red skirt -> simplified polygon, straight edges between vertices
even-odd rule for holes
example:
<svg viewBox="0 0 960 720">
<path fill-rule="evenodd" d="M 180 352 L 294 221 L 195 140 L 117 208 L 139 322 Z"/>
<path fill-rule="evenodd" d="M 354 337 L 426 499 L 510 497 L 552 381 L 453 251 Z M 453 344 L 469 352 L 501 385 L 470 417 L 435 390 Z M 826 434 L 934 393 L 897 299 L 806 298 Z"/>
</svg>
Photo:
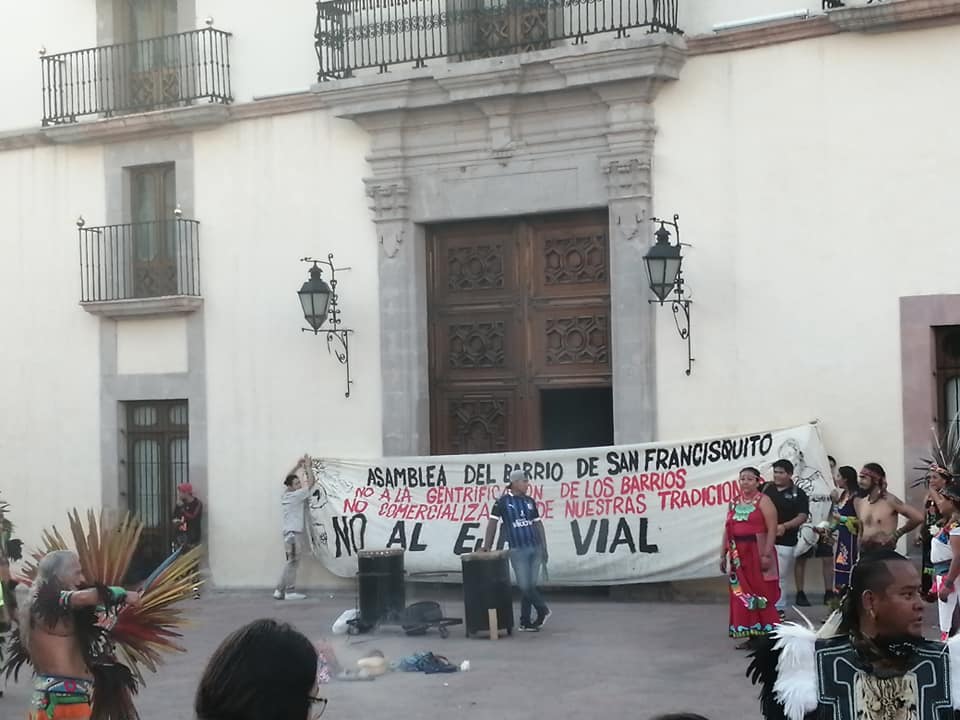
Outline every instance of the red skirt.
<svg viewBox="0 0 960 720">
<path fill-rule="evenodd" d="M 728 567 L 730 591 L 729 633 L 732 638 L 762 637 L 769 634 L 779 622 L 779 615 L 775 607 L 780 595 L 779 582 L 776 576 L 776 567 L 767 576 L 774 579 L 765 579 L 761 568 L 759 546 L 754 536 L 731 541 L 728 553 Z M 771 560 L 776 565 L 775 554 Z"/>
</svg>

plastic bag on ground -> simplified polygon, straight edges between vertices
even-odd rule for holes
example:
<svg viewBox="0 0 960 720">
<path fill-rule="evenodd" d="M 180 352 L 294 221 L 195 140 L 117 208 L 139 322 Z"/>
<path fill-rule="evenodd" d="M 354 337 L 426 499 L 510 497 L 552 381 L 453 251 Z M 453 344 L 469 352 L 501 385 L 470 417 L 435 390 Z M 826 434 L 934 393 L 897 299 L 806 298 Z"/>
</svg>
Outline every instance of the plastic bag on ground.
<svg viewBox="0 0 960 720">
<path fill-rule="evenodd" d="M 349 628 L 349 622 L 356 619 L 358 615 L 358 611 L 355 609 L 350 609 L 342 613 L 333 624 L 332 631 L 334 635 L 347 635 Z"/>
</svg>

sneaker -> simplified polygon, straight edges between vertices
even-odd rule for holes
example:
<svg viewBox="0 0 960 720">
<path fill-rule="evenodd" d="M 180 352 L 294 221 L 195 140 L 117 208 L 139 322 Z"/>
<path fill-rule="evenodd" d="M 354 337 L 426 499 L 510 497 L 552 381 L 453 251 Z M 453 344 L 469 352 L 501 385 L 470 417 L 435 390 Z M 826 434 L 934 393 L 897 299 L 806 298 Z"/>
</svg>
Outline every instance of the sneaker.
<svg viewBox="0 0 960 720">
<path fill-rule="evenodd" d="M 534 624 L 533 622 L 533 627 L 539 629 L 543 627 L 552 614 L 551 610 L 547 609 L 545 613 L 541 616 L 538 619 Z"/>
<path fill-rule="evenodd" d="M 306 596 L 303 594 L 295 592 L 289 592 L 285 593 L 285 600 L 305 600 Z"/>
<path fill-rule="evenodd" d="M 276 600 L 283 600 L 284 598 L 284 593 L 283 593 L 279 590 L 274 590 L 273 594 L 273 598 Z"/>
<path fill-rule="evenodd" d="M 804 592 L 801 591 L 797 593 L 796 600 L 796 606 L 801 607 L 810 607 L 811 605 Z"/>
<path fill-rule="evenodd" d="M 519 632 L 539 632 L 539 627 L 529 623 L 521 623 L 519 627 Z"/>
<path fill-rule="evenodd" d="M 836 595 L 834 591 L 829 590 L 824 593 L 823 600 L 823 605 L 829 606 L 831 602 L 835 599 Z"/>
</svg>

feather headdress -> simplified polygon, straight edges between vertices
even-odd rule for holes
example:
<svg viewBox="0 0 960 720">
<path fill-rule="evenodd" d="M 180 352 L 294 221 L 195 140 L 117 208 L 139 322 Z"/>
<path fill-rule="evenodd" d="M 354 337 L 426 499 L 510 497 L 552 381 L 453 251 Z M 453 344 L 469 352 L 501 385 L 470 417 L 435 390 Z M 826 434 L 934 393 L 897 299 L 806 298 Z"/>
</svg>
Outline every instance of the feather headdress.
<svg viewBox="0 0 960 720">
<path fill-rule="evenodd" d="M 801 720 L 817 708 L 818 700 L 816 660 L 816 641 L 837 636 L 840 624 L 840 614 L 835 611 L 817 631 L 810 620 L 797 610 L 805 624 L 788 622 L 778 625 L 771 636 L 756 646 L 750 655 L 751 660 L 746 674 L 753 684 L 760 686 L 761 713 L 766 720 Z"/>
<path fill-rule="evenodd" d="M 948 479 L 960 479 L 960 412 L 952 418 L 948 424 L 946 433 L 939 433 L 936 427 L 931 428 L 932 438 L 932 444 L 930 458 L 921 458 L 919 467 L 915 465 L 914 469 L 924 474 L 911 485 L 915 487 L 928 482 L 928 473 L 933 472 L 938 473 Z"/>
<path fill-rule="evenodd" d="M 98 610 L 75 624 L 84 644 L 85 653 L 96 678 L 97 693 L 94 705 L 94 720 L 135 720 L 138 716 L 131 699 L 143 683 L 143 668 L 156 672 L 165 652 L 184 652 L 178 641 L 186 620 L 176 603 L 188 597 L 200 582 L 197 564 L 201 550 L 198 546 L 186 552 L 176 551 L 139 588 L 142 598 L 139 606 L 122 605 L 115 611 Z M 74 546 L 86 580 L 97 586 L 121 586 L 126 576 L 143 528 L 142 523 L 127 513 L 118 523 L 111 522 L 106 514 L 88 510 L 85 529 L 77 509 L 68 515 Z M 39 562 L 48 552 L 71 549 L 55 526 L 43 532 L 41 549 L 34 551 L 25 563 L 20 581 L 29 586 L 36 579 Z M 11 643 L 11 656 L 2 668 L 8 677 L 16 677 L 23 665 L 31 662 L 16 633 Z"/>
</svg>

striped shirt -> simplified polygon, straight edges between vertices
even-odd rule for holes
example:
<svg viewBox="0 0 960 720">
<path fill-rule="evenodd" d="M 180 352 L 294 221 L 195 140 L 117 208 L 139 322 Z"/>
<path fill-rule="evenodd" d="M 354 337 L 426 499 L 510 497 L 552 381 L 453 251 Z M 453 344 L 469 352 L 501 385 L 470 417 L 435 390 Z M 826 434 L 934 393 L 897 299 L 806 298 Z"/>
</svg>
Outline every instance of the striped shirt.
<svg viewBox="0 0 960 720">
<path fill-rule="evenodd" d="M 498 518 L 505 525 L 507 545 L 512 548 L 536 547 L 540 545 L 540 536 L 535 524 L 541 521 L 535 501 L 528 496 L 515 495 L 509 488 L 496 502 L 491 509 L 491 516 Z"/>
</svg>

